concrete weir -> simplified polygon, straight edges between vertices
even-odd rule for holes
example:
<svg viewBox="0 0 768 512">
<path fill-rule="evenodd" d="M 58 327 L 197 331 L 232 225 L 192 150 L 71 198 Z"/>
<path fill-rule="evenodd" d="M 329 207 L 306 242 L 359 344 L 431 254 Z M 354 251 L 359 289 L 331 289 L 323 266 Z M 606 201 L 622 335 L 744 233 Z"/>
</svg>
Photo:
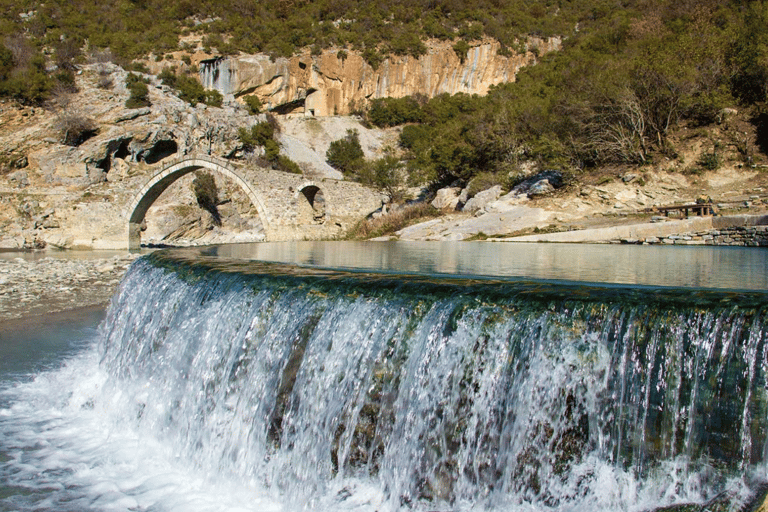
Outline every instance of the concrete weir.
<svg viewBox="0 0 768 512">
<path fill-rule="evenodd" d="M 236 166 L 225 160 L 207 155 L 187 155 L 169 163 L 150 178 L 134 195 L 125 213 L 127 221 L 127 245 L 130 250 L 138 249 L 141 244 L 142 225 L 149 208 L 170 185 L 183 176 L 197 170 L 204 169 L 218 173 L 231 180 L 244 191 L 260 217 L 267 241 L 295 240 L 327 238 L 336 234 L 353 222 L 375 210 L 381 206 L 381 195 L 376 191 L 356 183 L 330 179 L 309 180 L 304 176 L 255 167 Z"/>
</svg>

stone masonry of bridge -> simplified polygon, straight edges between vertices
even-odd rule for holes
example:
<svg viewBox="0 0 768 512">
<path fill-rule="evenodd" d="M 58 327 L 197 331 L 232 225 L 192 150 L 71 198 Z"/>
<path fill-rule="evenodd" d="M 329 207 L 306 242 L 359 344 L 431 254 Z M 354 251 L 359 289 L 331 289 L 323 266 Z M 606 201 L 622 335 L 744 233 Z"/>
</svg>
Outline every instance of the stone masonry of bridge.
<svg viewBox="0 0 768 512">
<path fill-rule="evenodd" d="M 357 183 L 325 178 L 314 179 L 299 175 L 244 165 L 237 165 L 225 160 L 206 155 L 186 155 L 168 162 L 136 191 L 123 213 L 127 232 L 123 237 L 125 245 L 130 249 L 137 249 L 141 242 L 141 227 L 148 209 L 167 187 L 184 175 L 202 169 L 219 173 L 237 184 L 249 198 L 261 221 L 267 241 L 306 240 L 329 238 L 339 234 L 353 223 L 361 219 L 381 206 L 382 198 L 381 193 Z"/>
</svg>

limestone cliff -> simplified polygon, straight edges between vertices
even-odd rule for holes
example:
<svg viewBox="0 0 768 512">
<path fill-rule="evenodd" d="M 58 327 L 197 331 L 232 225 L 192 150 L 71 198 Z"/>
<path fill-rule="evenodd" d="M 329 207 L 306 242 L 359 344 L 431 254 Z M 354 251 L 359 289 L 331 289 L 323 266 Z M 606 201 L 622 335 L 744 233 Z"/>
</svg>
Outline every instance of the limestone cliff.
<svg viewBox="0 0 768 512">
<path fill-rule="evenodd" d="M 273 61 L 267 55 L 247 55 L 201 61 L 200 78 L 206 88 L 219 90 L 222 94 L 238 97 L 251 94 L 256 94 L 265 106 L 280 113 L 298 113 L 321 116 L 349 114 L 354 108 L 362 107 L 370 99 L 389 97 L 400 97 L 419 94 L 430 97 L 443 93 L 486 94 L 492 85 L 513 81 L 520 68 L 535 62 L 536 56 L 559 48 L 561 43 L 559 37 L 546 40 L 532 40 L 529 44 L 530 51 L 507 57 L 499 54 L 500 44 L 494 41 L 485 41 L 472 46 L 462 61 L 453 49 L 450 42 L 437 42 L 430 44 L 428 53 L 418 58 L 407 56 L 389 56 L 375 70 L 359 55 L 353 52 L 326 51 L 319 55 L 312 55 L 308 52 L 291 58 L 279 58 Z"/>
</svg>

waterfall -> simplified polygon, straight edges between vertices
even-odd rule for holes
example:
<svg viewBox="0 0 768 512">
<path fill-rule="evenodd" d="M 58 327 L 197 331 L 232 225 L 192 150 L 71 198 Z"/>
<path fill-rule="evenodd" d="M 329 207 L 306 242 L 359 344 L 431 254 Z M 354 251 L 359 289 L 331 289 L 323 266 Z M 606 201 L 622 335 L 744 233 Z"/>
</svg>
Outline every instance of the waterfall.
<svg viewBox="0 0 768 512">
<path fill-rule="evenodd" d="M 743 474 L 764 474 L 768 404 L 766 380 L 768 316 L 762 294 L 587 287 L 540 283 L 421 278 L 304 270 L 269 264 L 252 264 L 247 268 L 182 263 L 153 254 L 135 263 L 124 280 L 104 322 L 99 364 L 109 376 L 102 392 L 121 414 L 117 421 L 166 444 L 188 464 L 270 489 L 291 510 L 353 510 L 366 500 L 372 510 L 463 510 L 488 508 L 506 510 L 640 510 L 683 501 L 705 502 Z"/>
<path fill-rule="evenodd" d="M 235 70 L 230 67 L 231 61 L 227 58 L 213 58 L 215 59 L 204 60 L 200 62 L 200 67 L 199 76 L 202 84 L 205 89 L 216 90 L 224 95 L 228 95 L 233 93 L 236 80 L 234 77 Z"/>
</svg>

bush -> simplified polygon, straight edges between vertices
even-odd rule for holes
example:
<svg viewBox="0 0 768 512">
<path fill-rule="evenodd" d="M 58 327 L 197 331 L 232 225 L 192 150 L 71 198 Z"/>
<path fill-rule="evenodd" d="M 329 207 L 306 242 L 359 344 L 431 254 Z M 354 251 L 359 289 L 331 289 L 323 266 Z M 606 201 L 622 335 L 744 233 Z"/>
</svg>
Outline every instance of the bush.
<svg viewBox="0 0 768 512">
<path fill-rule="evenodd" d="M 360 175 L 361 182 L 372 186 L 388 195 L 390 201 L 396 203 L 402 201 L 404 193 L 403 186 L 404 179 L 403 164 L 398 158 L 392 155 L 388 155 L 367 164 Z"/>
<path fill-rule="evenodd" d="M 69 146 L 77 147 L 97 133 L 97 125 L 93 120 L 84 116 L 74 113 L 69 112 L 64 114 L 59 117 L 56 124 L 60 142 Z"/>
<path fill-rule="evenodd" d="M 174 68 L 164 68 L 158 76 L 161 80 L 163 84 L 177 90 L 179 98 L 193 106 L 200 102 L 210 106 L 219 107 L 223 104 L 223 96 L 219 91 L 213 90 L 206 90 L 199 81 L 192 77 L 184 75 L 177 75 Z"/>
<path fill-rule="evenodd" d="M 722 164 L 722 160 L 719 154 L 714 150 L 711 153 L 709 152 L 702 154 L 697 161 L 697 163 L 702 169 L 709 170 L 715 170 L 719 169 Z"/>
<path fill-rule="evenodd" d="M 264 155 L 262 165 L 266 164 L 277 170 L 298 174 L 303 173 L 299 165 L 286 156 L 279 154 L 280 149 L 280 145 L 274 137 L 279 128 L 274 117 L 268 114 L 267 121 L 254 125 L 248 130 L 244 128 L 240 129 L 238 135 L 239 139 L 245 150 L 250 152 L 257 146 L 262 146 L 264 149 Z"/>
<path fill-rule="evenodd" d="M 367 120 L 374 125 L 378 127 L 388 127 L 395 126 L 406 123 L 420 122 L 422 117 L 421 109 L 417 101 L 411 97 L 406 97 L 402 98 L 381 98 L 372 100 L 370 107 L 367 113 Z"/>
<path fill-rule="evenodd" d="M 193 78 L 184 76 L 177 76 L 176 80 L 175 89 L 177 89 L 179 98 L 193 106 L 194 106 L 198 103 L 204 103 L 206 98 L 206 92 L 201 83 Z"/>
<path fill-rule="evenodd" d="M 347 135 L 342 139 L 331 142 L 329 148 L 326 153 L 327 162 L 332 166 L 346 175 L 355 175 L 364 167 L 364 153 L 360 144 L 359 137 L 357 130 L 347 130 Z"/>
<path fill-rule="evenodd" d="M 132 73 L 129 73 L 126 79 L 126 86 L 131 94 L 125 104 L 126 108 L 133 109 L 151 106 L 151 102 L 149 98 L 149 91 L 146 82 L 142 80 L 139 76 Z"/>
<path fill-rule="evenodd" d="M 459 58 L 462 65 L 465 61 L 470 48 L 469 44 L 464 39 L 460 39 L 457 43 L 454 44 L 452 48 L 456 54 Z"/>
<path fill-rule="evenodd" d="M 297 174 L 302 174 L 303 172 L 300 166 L 295 162 L 289 158 L 280 154 L 277 159 L 276 166 L 277 170 Z"/>
<path fill-rule="evenodd" d="M 158 76 L 162 84 L 170 87 L 175 88 L 177 83 L 177 77 L 175 73 L 175 68 L 163 68 L 161 72 Z"/>
<path fill-rule="evenodd" d="M 218 190 L 214 177 L 208 172 L 197 172 L 192 183 L 192 188 L 197 202 L 200 207 L 210 212 L 213 217 L 216 224 L 220 225 L 220 217 L 217 208 L 219 203 Z"/>
<path fill-rule="evenodd" d="M 375 48 L 365 48 L 362 54 L 363 59 L 374 69 L 372 70 L 377 70 L 379 66 L 384 59 Z"/>
<path fill-rule="evenodd" d="M 251 115 L 255 115 L 260 113 L 263 107 L 261 100 L 255 95 L 249 95 L 244 98 L 244 102 L 248 110 Z"/>
<path fill-rule="evenodd" d="M 217 90 L 206 90 L 205 92 L 204 103 L 209 106 L 221 108 L 223 103 L 223 95 Z"/>
<path fill-rule="evenodd" d="M 273 141 L 275 130 L 274 124 L 267 122 L 262 122 L 253 126 L 248 130 L 244 128 L 239 128 L 238 136 L 246 151 L 252 151 L 255 146 L 265 146 L 269 141 Z"/>
<path fill-rule="evenodd" d="M 36 105 L 41 104 L 48 98 L 54 84 L 45 71 L 45 58 L 39 54 L 32 55 L 26 65 L 20 65 L 19 59 L 15 58 L 12 51 L 6 48 L 4 52 L 0 48 L 0 96 L 6 96 L 11 97 L 23 104 Z"/>
</svg>

